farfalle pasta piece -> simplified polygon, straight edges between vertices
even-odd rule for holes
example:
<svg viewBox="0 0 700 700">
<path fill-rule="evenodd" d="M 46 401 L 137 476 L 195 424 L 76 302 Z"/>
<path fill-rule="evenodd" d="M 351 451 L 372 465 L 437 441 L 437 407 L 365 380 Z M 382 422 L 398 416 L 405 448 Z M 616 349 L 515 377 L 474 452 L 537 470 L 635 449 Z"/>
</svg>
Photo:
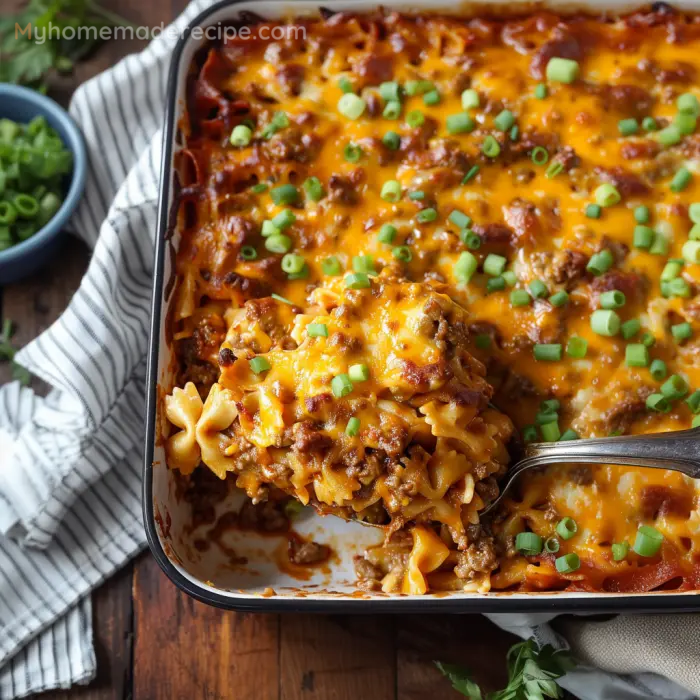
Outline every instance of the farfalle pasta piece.
<svg viewBox="0 0 700 700">
<path fill-rule="evenodd" d="M 203 403 L 195 385 L 189 381 L 184 388 L 174 388 L 172 394 L 165 397 L 165 409 L 168 420 L 181 430 L 168 438 L 166 445 L 166 453 L 169 466 L 178 469 L 184 474 L 189 474 L 196 468 L 201 459 L 201 450 L 197 441 L 196 432 L 197 423 L 202 413 Z"/>
<path fill-rule="evenodd" d="M 211 388 L 196 426 L 196 439 L 201 451 L 201 459 L 220 479 L 224 479 L 227 472 L 233 470 L 235 462 L 235 457 L 226 456 L 226 447 L 225 442 L 229 440 L 220 432 L 231 426 L 238 414 L 232 392 L 223 388 L 218 384 L 214 384 Z"/>
<path fill-rule="evenodd" d="M 422 595 L 426 593 L 428 589 L 427 574 L 437 570 L 449 556 L 449 549 L 441 539 L 431 529 L 421 526 L 414 526 L 410 532 L 413 538 L 413 545 L 409 557 L 401 589 L 401 593 Z"/>
</svg>

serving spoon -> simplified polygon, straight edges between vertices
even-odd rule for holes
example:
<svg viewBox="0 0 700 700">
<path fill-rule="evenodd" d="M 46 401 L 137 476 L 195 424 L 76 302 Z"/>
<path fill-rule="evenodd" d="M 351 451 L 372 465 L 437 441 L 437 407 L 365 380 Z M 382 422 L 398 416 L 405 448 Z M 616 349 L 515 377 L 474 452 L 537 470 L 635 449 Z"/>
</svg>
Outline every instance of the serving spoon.
<svg viewBox="0 0 700 700">
<path fill-rule="evenodd" d="M 582 439 L 549 443 L 532 443 L 526 447 L 524 458 L 513 465 L 507 472 L 501 485 L 498 497 L 489 503 L 479 514 L 484 515 L 496 507 L 520 475 L 524 472 L 534 468 L 553 464 L 574 463 L 590 463 L 638 466 L 678 471 L 694 479 L 700 478 L 700 427 L 688 430 L 652 434 Z"/>
</svg>

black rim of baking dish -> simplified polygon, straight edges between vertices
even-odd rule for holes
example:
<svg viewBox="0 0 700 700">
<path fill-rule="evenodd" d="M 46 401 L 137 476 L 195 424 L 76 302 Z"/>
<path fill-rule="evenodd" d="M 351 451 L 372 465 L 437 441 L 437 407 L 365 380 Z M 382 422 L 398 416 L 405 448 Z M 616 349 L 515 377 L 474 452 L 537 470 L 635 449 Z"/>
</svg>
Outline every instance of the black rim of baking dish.
<svg viewBox="0 0 700 700">
<path fill-rule="evenodd" d="M 212 590 L 185 577 L 175 566 L 163 549 L 157 530 L 153 499 L 153 459 L 155 442 L 159 346 L 166 238 L 170 216 L 169 205 L 173 148 L 177 111 L 177 90 L 180 59 L 193 29 L 224 8 L 234 6 L 247 0 L 223 0 L 206 9 L 192 20 L 179 39 L 172 56 L 168 77 L 160 177 L 161 184 L 157 220 L 153 291 L 146 392 L 146 438 L 143 477 L 143 516 L 148 543 L 152 553 L 162 570 L 178 588 L 198 600 L 223 609 L 265 612 L 287 612 L 422 613 L 568 612 L 593 613 L 676 612 L 698 611 L 698 599 L 694 594 L 651 593 L 626 596 L 604 593 L 576 598 L 551 593 L 512 598 L 502 593 L 498 596 L 486 594 L 470 599 L 454 599 L 449 596 L 370 598 L 329 598 L 321 600 L 290 596 L 283 597 L 252 595 L 247 598 L 234 598 Z"/>
</svg>

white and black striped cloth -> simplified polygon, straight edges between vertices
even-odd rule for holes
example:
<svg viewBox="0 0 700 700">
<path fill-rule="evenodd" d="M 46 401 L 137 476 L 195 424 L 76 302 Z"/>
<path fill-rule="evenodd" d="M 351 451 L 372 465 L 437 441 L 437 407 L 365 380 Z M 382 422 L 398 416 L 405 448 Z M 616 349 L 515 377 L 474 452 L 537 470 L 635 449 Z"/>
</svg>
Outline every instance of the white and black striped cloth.
<svg viewBox="0 0 700 700">
<path fill-rule="evenodd" d="M 200 0 L 189 5 L 185 12 L 143 52 L 129 57 L 79 88 L 69 110 L 84 132 L 90 159 L 85 197 L 72 222 L 73 230 L 95 250 L 87 273 L 63 317 L 16 356 L 18 361 L 54 388 L 45 400 L 13 383 L 0 388 L 0 700 L 9 700 L 35 692 L 89 681 L 96 673 L 89 593 L 145 546 L 140 500 L 146 344 L 150 307 L 153 252 L 165 84 L 170 55 L 180 32 L 210 1 Z M 636 679 L 587 672 L 582 681 L 566 683 L 583 700 L 615 697 L 642 700 L 647 697 Z M 560 645 L 564 643 L 539 616 L 492 616 L 495 622 L 525 637 L 532 634 Z M 653 697 L 686 700 L 692 697 L 667 681 Z"/>
</svg>

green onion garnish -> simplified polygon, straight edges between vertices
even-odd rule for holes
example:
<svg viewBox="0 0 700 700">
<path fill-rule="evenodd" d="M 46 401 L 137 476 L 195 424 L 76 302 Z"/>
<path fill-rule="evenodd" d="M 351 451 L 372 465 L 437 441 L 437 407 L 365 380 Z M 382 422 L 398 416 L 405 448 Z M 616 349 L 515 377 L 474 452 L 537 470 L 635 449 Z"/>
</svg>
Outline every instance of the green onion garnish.
<svg viewBox="0 0 700 700">
<path fill-rule="evenodd" d="M 584 358 L 587 353 L 587 348 L 588 344 L 586 339 L 574 336 L 568 340 L 566 350 L 567 354 L 571 357 L 578 359 Z"/>
<path fill-rule="evenodd" d="M 696 116 L 700 115 L 700 103 L 695 95 L 691 93 L 684 93 L 677 98 L 676 105 L 679 111 L 679 112 Z"/>
<path fill-rule="evenodd" d="M 380 195 L 383 200 L 394 203 L 400 199 L 401 193 L 401 184 L 396 180 L 389 180 L 383 184 Z"/>
<path fill-rule="evenodd" d="M 587 264 L 586 269 L 595 276 L 599 276 L 605 273 L 612 267 L 614 260 L 612 254 L 607 248 L 601 251 L 592 255 Z"/>
<path fill-rule="evenodd" d="M 539 83 L 535 88 L 534 93 L 534 97 L 537 99 L 542 100 L 546 98 L 548 94 L 547 86 L 543 83 Z"/>
<path fill-rule="evenodd" d="M 594 333 L 605 336 L 614 336 L 619 332 L 620 326 L 620 319 L 617 313 L 613 310 L 595 310 L 590 318 L 590 326 Z"/>
<path fill-rule="evenodd" d="M 412 260 L 412 251 L 408 246 L 404 245 L 402 246 L 393 247 L 392 254 L 394 258 L 401 262 L 407 263 Z"/>
<path fill-rule="evenodd" d="M 271 224 L 281 232 L 291 226 L 296 221 L 296 217 L 293 211 L 287 209 L 280 212 L 271 220 Z"/>
<path fill-rule="evenodd" d="M 342 268 L 340 262 L 336 256 L 331 256 L 324 259 L 321 264 L 322 272 L 326 275 L 333 276 L 337 276 L 342 273 Z"/>
<path fill-rule="evenodd" d="M 636 119 L 632 118 L 629 118 L 618 121 L 618 127 L 619 133 L 623 136 L 629 136 L 637 133 L 639 129 L 639 125 Z"/>
<path fill-rule="evenodd" d="M 598 204 L 590 203 L 586 206 L 584 212 L 586 217 L 593 219 L 599 219 L 602 213 L 602 208 Z"/>
<path fill-rule="evenodd" d="M 700 410 L 700 390 L 696 390 L 686 399 L 686 403 L 693 414 L 697 414 Z"/>
<path fill-rule="evenodd" d="M 476 126 L 476 123 L 472 117 L 466 113 L 456 113 L 458 114 L 449 115 L 446 120 L 446 127 L 449 134 L 455 134 L 468 133 L 474 130 Z"/>
<path fill-rule="evenodd" d="M 382 114 L 383 118 L 390 120 L 394 120 L 398 119 L 401 113 L 401 103 L 398 101 L 392 100 L 388 101 L 384 107 Z"/>
<path fill-rule="evenodd" d="M 423 113 L 419 110 L 413 110 L 406 115 L 406 122 L 410 127 L 415 128 L 420 126 L 424 123 L 425 119 Z"/>
<path fill-rule="evenodd" d="M 239 124 L 232 130 L 229 141 L 233 146 L 240 147 L 248 146 L 252 138 L 252 131 L 247 125 Z"/>
<path fill-rule="evenodd" d="M 345 432 L 348 437 L 354 437 L 358 435 L 360 427 L 360 422 L 359 418 L 355 417 L 351 417 L 348 421 Z"/>
<path fill-rule="evenodd" d="M 614 561 L 621 561 L 625 559 L 629 551 L 629 544 L 626 542 L 622 542 L 620 543 L 612 543 L 611 549 Z"/>
<path fill-rule="evenodd" d="M 480 99 L 478 94 L 476 90 L 472 89 L 467 89 L 462 92 L 461 97 L 462 108 L 465 110 L 474 109 L 478 108 L 480 105 Z"/>
<path fill-rule="evenodd" d="M 353 385 L 348 374 L 341 374 L 334 377 L 331 382 L 331 388 L 333 395 L 339 398 L 346 396 L 352 392 Z"/>
<path fill-rule="evenodd" d="M 672 335 L 676 341 L 680 341 L 689 339 L 693 334 L 691 325 L 687 322 L 682 323 L 671 326 Z"/>
<path fill-rule="evenodd" d="M 400 135 L 393 131 L 389 131 L 382 137 L 382 142 L 385 146 L 391 150 L 397 150 L 400 146 Z"/>
<path fill-rule="evenodd" d="M 671 405 L 668 399 L 662 393 L 653 393 L 648 396 L 645 403 L 647 408 L 655 412 L 668 413 L 671 409 Z"/>
<path fill-rule="evenodd" d="M 547 539 L 544 543 L 544 551 L 551 554 L 558 552 L 560 548 L 560 544 L 558 539 L 553 536 Z"/>
<path fill-rule="evenodd" d="M 671 124 L 657 133 L 656 138 L 658 142 L 665 146 L 677 145 L 682 139 L 682 135 L 677 125 Z"/>
<path fill-rule="evenodd" d="M 473 275 L 476 271 L 478 266 L 478 260 L 473 254 L 467 251 L 463 251 L 460 255 L 453 269 L 456 280 L 463 283 L 468 283 Z"/>
<path fill-rule="evenodd" d="M 516 285 L 515 284 L 519 281 L 514 271 L 510 270 L 505 270 L 501 275 L 505 281 L 507 286 L 511 287 Z"/>
<path fill-rule="evenodd" d="M 690 204 L 688 208 L 688 214 L 691 221 L 695 224 L 700 223 L 700 202 L 696 202 Z"/>
<path fill-rule="evenodd" d="M 521 289 L 513 290 L 510 294 L 510 301 L 511 305 L 515 307 L 528 306 L 531 300 L 530 296 L 527 291 Z"/>
<path fill-rule="evenodd" d="M 649 365 L 650 358 L 648 349 L 645 345 L 640 343 L 641 344 L 630 344 L 626 346 L 626 365 L 629 367 L 645 367 Z"/>
<path fill-rule="evenodd" d="M 494 254 L 489 254 L 484 261 L 483 266 L 483 271 L 490 276 L 500 276 L 503 272 L 507 264 L 507 259 L 502 256 Z"/>
<path fill-rule="evenodd" d="M 650 254 L 664 256 L 668 254 L 669 247 L 669 243 L 667 238 L 663 235 L 659 233 L 655 233 L 654 240 L 649 250 Z"/>
<path fill-rule="evenodd" d="M 366 107 L 366 103 L 364 99 L 350 92 L 344 94 L 340 99 L 337 106 L 338 110 L 342 115 L 351 120 L 356 120 L 360 118 L 364 112 Z"/>
<path fill-rule="evenodd" d="M 354 273 L 352 274 L 348 274 L 345 278 L 345 284 L 347 288 L 354 289 L 358 289 L 369 288 L 371 285 L 368 275 L 364 273 Z"/>
<path fill-rule="evenodd" d="M 242 247 L 240 251 L 240 255 L 243 260 L 251 261 L 257 259 L 258 255 L 256 250 L 253 246 L 247 245 Z"/>
<path fill-rule="evenodd" d="M 368 365 L 364 364 L 354 364 L 349 367 L 348 371 L 348 375 L 350 379 L 354 382 L 363 382 L 369 380 L 370 373 Z"/>
<path fill-rule="evenodd" d="M 399 83 L 395 81 L 387 81 L 389 82 L 384 82 L 379 85 L 379 95 L 386 101 L 401 101 L 401 93 Z"/>
<path fill-rule="evenodd" d="M 655 235 L 654 230 L 648 226 L 644 225 L 638 225 L 634 227 L 633 242 L 633 246 L 638 249 L 649 250 L 653 243 Z"/>
<path fill-rule="evenodd" d="M 482 145 L 481 149 L 484 154 L 485 155 L 490 158 L 496 158 L 500 154 L 501 150 L 500 144 L 498 142 L 492 135 L 487 135 Z"/>
<path fill-rule="evenodd" d="M 538 440 L 538 434 L 536 426 L 532 425 L 529 425 L 524 427 L 522 431 L 522 436 L 523 440 L 527 445 L 527 443 L 534 442 Z"/>
<path fill-rule="evenodd" d="M 352 83 L 346 76 L 342 76 L 338 81 L 337 85 L 340 90 L 344 93 L 349 93 L 353 92 L 353 87 Z"/>
<path fill-rule="evenodd" d="M 541 425 L 540 429 L 542 437 L 545 442 L 555 442 L 559 441 L 561 436 L 558 424 L 555 419 L 554 421 Z"/>
<path fill-rule="evenodd" d="M 414 96 L 424 94 L 434 89 L 434 84 L 432 81 L 424 80 L 407 80 L 404 86 L 405 93 L 410 96 Z"/>
<path fill-rule="evenodd" d="M 508 131 L 515 123 L 515 117 L 513 113 L 507 109 L 503 109 L 494 119 L 494 125 L 496 129 L 502 132 Z"/>
<path fill-rule="evenodd" d="M 543 165 L 547 163 L 549 159 L 549 154 L 546 148 L 540 146 L 536 146 L 531 153 L 531 159 L 534 164 L 539 166 Z"/>
<path fill-rule="evenodd" d="M 631 319 L 621 324 L 621 332 L 623 339 L 628 340 L 635 336 L 639 332 L 641 328 L 641 322 L 637 319 Z"/>
<path fill-rule="evenodd" d="M 558 557 L 555 561 L 556 570 L 561 574 L 569 574 L 578 570 L 581 564 L 578 554 L 574 553 L 569 553 L 561 557 Z"/>
<path fill-rule="evenodd" d="M 437 218 L 437 211 L 433 208 L 426 208 L 418 212 L 416 216 L 416 221 L 419 223 L 427 223 L 435 221 Z"/>
<path fill-rule="evenodd" d="M 506 287 L 505 279 L 501 276 L 495 276 L 497 277 L 492 277 L 487 281 L 486 288 L 487 292 L 492 293 L 490 292 L 501 291 Z"/>
<path fill-rule="evenodd" d="M 467 184 L 471 180 L 477 175 L 480 169 L 478 165 L 473 165 L 465 175 L 460 183 L 463 185 Z"/>
<path fill-rule="evenodd" d="M 295 305 L 291 301 L 280 295 L 275 293 L 273 293 L 269 296 L 274 299 L 281 302 L 291 306 Z"/>
<path fill-rule="evenodd" d="M 381 243 L 390 244 L 393 242 L 398 232 L 396 228 L 390 224 L 382 225 L 378 234 L 378 239 Z"/>
<path fill-rule="evenodd" d="M 529 532 L 521 532 L 516 535 L 515 544 L 516 551 L 525 556 L 536 556 L 542 552 L 543 545 L 543 541 L 541 537 L 535 533 Z"/>
<path fill-rule="evenodd" d="M 693 264 L 700 264 L 700 241 L 688 241 L 683 245 L 682 252 L 683 259 Z"/>
<path fill-rule="evenodd" d="M 642 121 L 642 126 L 646 132 L 651 132 L 656 131 L 658 128 L 656 121 L 653 117 L 647 115 Z"/>
<path fill-rule="evenodd" d="M 564 540 L 569 540 L 576 534 L 578 529 L 577 524 L 571 517 L 565 517 L 556 525 L 556 533 Z"/>
<path fill-rule="evenodd" d="M 409 200 L 414 201 L 421 201 L 425 198 L 425 194 L 424 192 L 420 190 L 416 190 L 409 193 L 408 196 Z"/>
<path fill-rule="evenodd" d="M 255 374 L 259 374 L 263 372 L 271 370 L 271 366 L 267 359 L 263 357 L 255 357 L 248 361 L 250 368 Z"/>
<path fill-rule="evenodd" d="M 265 243 L 265 247 L 268 251 L 279 254 L 287 253 L 292 247 L 293 243 L 290 237 L 283 234 L 273 235 L 266 238 Z"/>
<path fill-rule="evenodd" d="M 460 211 L 455 209 L 449 214 L 448 220 L 460 229 L 465 229 L 469 227 L 473 220 L 467 215 Z"/>
<path fill-rule="evenodd" d="M 321 181 L 317 177 L 313 176 L 306 179 L 302 185 L 302 187 L 308 199 L 315 202 L 319 201 L 326 195 Z"/>
<path fill-rule="evenodd" d="M 560 361 L 562 357 L 562 344 L 535 344 L 533 348 L 533 352 L 535 360 L 540 361 Z"/>
<path fill-rule="evenodd" d="M 580 68 L 578 62 L 570 59 L 555 57 L 549 60 L 546 69 L 546 76 L 548 81 L 559 82 L 567 84 L 573 83 L 578 77 Z"/>
<path fill-rule="evenodd" d="M 689 386 L 683 377 L 677 374 L 675 374 L 668 378 L 660 388 L 660 392 L 668 399 L 671 401 L 683 398 L 689 391 Z"/>
<path fill-rule="evenodd" d="M 328 328 L 326 324 L 320 323 L 311 323 L 306 326 L 307 335 L 310 337 L 328 337 Z"/>
<path fill-rule="evenodd" d="M 545 284 L 541 280 L 537 279 L 530 282 L 529 287 L 531 295 L 535 298 L 543 298 L 548 295 L 548 290 Z"/>
<path fill-rule="evenodd" d="M 690 183 L 692 179 L 692 174 L 687 168 L 681 167 L 676 173 L 671 181 L 670 188 L 673 193 L 678 193 L 684 190 Z"/>
<path fill-rule="evenodd" d="M 638 224 L 645 224 L 649 222 L 650 218 L 650 211 L 648 207 L 644 205 L 640 205 L 634 209 L 633 213 L 635 220 Z"/>
<path fill-rule="evenodd" d="M 344 158 L 347 162 L 354 163 L 358 162 L 361 158 L 363 153 L 362 149 L 359 145 L 352 143 L 348 143 L 345 147 L 343 152 Z"/>
<path fill-rule="evenodd" d="M 663 360 L 659 359 L 654 359 L 651 364 L 649 370 L 651 375 L 653 379 L 657 381 L 661 381 L 666 378 L 667 374 L 667 368 L 666 364 Z"/>
<path fill-rule="evenodd" d="M 577 432 L 569 428 L 563 433 L 559 439 L 559 441 L 563 441 L 578 440 L 579 436 Z"/>
<path fill-rule="evenodd" d="M 558 162 L 552 162 L 547 169 L 545 173 L 546 178 L 551 179 L 555 177 L 563 171 L 564 167 L 562 163 L 557 161 Z"/>
<path fill-rule="evenodd" d="M 465 244 L 470 250 L 477 250 L 481 247 L 482 241 L 479 235 L 469 229 L 465 229 L 460 235 L 462 240 Z"/>
<path fill-rule="evenodd" d="M 561 290 L 550 296 L 548 301 L 551 305 L 555 307 L 559 307 L 563 306 L 569 302 L 569 296 L 567 292 L 563 290 Z"/>
<path fill-rule="evenodd" d="M 377 275 L 375 268 L 373 256 L 369 255 L 359 255 L 352 258 L 352 263 L 353 271 L 357 273 L 363 273 L 369 275 Z"/>
<path fill-rule="evenodd" d="M 643 557 L 652 557 L 658 553 L 662 545 L 664 538 L 660 532 L 651 526 L 645 525 L 641 525 L 636 534 L 635 541 L 632 547 L 634 552 Z"/>
<path fill-rule="evenodd" d="M 434 89 L 428 92 L 423 95 L 423 101 L 426 106 L 432 106 L 437 105 L 440 101 L 440 95 L 438 89 Z"/>
<path fill-rule="evenodd" d="M 601 308 L 606 309 L 618 309 L 625 305 L 626 301 L 626 298 L 624 293 L 618 290 L 612 290 L 601 293 L 599 300 Z"/>
<path fill-rule="evenodd" d="M 276 205 L 281 205 L 296 204 L 299 199 L 299 193 L 296 187 L 290 184 L 287 184 L 274 188 L 270 192 L 271 198 Z"/>
<path fill-rule="evenodd" d="M 267 191 L 268 189 L 268 185 L 264 183 L 256 183 L 251 189 L 252 192 L 256 194 L 261 194 Z"/>
<path fill-rule="evenodd" d="M 305 265 L 305 260 L 302 256 L 294 254 L 285 254 L 281 262 L 281 267 L 283 271 L 289 274 L 296 274 L 301 272 Z"/>
<path fill-rule="evenodd" d="M 621 201 L 621 195 L 614 185 L 610 183 L 604 183 L 597 187 L 594 193 L 594 197 L 597 203 L 603 208 L 613 206 Z"/>
</svg>

